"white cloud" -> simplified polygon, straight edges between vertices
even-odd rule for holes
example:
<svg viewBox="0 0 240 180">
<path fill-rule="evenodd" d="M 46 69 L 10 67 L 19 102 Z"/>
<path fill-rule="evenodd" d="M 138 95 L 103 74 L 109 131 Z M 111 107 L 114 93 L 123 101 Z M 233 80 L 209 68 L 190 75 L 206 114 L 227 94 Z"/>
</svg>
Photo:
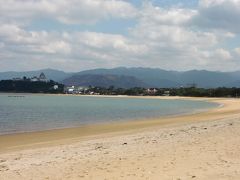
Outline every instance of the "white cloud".
<svg viewBox="0 0 240 180">
<path fill-rule="evenodd" d="M 198 10 L 198 13 L 194 16 L 192 20 L 192 24 L 201 27 L 199 28 L 220 29 L 227 31 L 236 32 L 240 32 L 240 26 L 239 22 L 240 12 L 240 0 L 200 0 L 200 6 Z"/>
<path fill-rule="evenodd" d="M 235 48 L 234 51 L 240 58 L 240 48 Z"/>
<path fill-rule="evenodd" d="M 47 0 L 26 0 L 22 1 L 18 0 L 9 0 L 7 1 L 0 1 L 0 21 L 6 23 L 8 22 L 20 24 L 30 23 L 32 20 L 40 18 L 46 18 L 55 19 L 63 23 L 70 24 L 93 24 L 103 19 L 114 18 L 131 18 L 136 16 L 137 11 L 134 6 L 129 3 L 125 1 L 117 0 L 86 0 L 82 1 L 78 0 Z"/>
<path fill-rule="evenodd" d="M 240 55 L 240 48 L 235 48 L 235 52 L 239 53 Z"/>
<path fill-rule="evenodd" d="M 214 50 L 216 51 L 214 53 L 215 59 L 220 60 L 218 59 L 222 60 L 220 59 L 225 60 L 230 60 L 232 57 L 229 51 L 226 50 L 221 48 L 221 49 Z"/>
<path fill-rule="evenodd" d="M 30 55 L 34 55 L 32 54 L 36 53 L 57 54 L 55 53 L 63 54 L 70 53 L 71 49 L 69 44 L 62 40 L 60 40 L 59 33 L 51 33 L 44 31 L 38 32 L 30 31 L 26 31 L 22 29 L 17 26 L 13 25 L 3 24 L 5 25 L 0 25 L 0 38 L 4 43 L 5 44 L 4 48 L 9 51 L 14 51 L 20 53 L 26 53 Z"/>
<path fill-rule="evenodd" d="M 201 7 L 209 7 L 221 5 L 225 3 L 237 4 L 236 5 L 239 3 L 239 0 L 200 0 L 199 3 Z"/>
<path fill-rule="evenodd" d="M 31 59 L 33 60 L 32 66 L 36 66 L 36 61 L 40 64 L 46 63 L 52 67 L 56 67 L 54 64 L 62 59 L 66 59 L 62 62 L 68 63 L 72 62 L 76 66 L 71 66 L 73 69 L 82 67 L 90 68 L 95 64 L 95 66 L 100 66 L 102 65 L 109 66 L 109 64 L 118 66 L 125 61 L 129 61 L 129 59 L 135 58 L 147 53 L 148 49 L 145 45 L 138 44 L 138 43 L 121 35 L 108 34 L 92 32 L 70 32 L 72 33 L 64 32 L 63 33 L 57 32 L 48 32 L 44 31 L 40 32 L 32 31 L 27 31 L 19 27 L 11 25 L 2 25 L 0 28 L 0 38 L 6 46 L 2 46 L 2 57 L 6 60 L 14 59 L 12 61 L 25 61 Z M 68 67 L 63 65 L 60 69 Z M 7 56 L 9 54 L 13 55 L 11 57 Z M 87 67 L 89 63 L 91 66 Z"/>
<path fill-rule="evenodd" d="M 153 3 L 145 3 L 143 7 L 142 11 L 140 11 L 141 21 L 145 21 L 148 22 L 150 18 L 151 20 L 151 21 L 157 24 L 166 25 L 183 25 L 191 19 L 191 17 L 197 13 L 196 10 L 184 9 L 179 9 L 175 8 L 169 9 L 164 9 L 160 7 L 156 7 L 151 4 Z"/>
<path fill-rule="evenodd" d="M 240 24 L 236 24 L 240 2 L 236 0 L 201 0 L 198 8 L 194 9 L 172 8 L 168 8 L 156 7 L 150 3 L 146 3 L 141 7 L 137 9 L 127 1 L 119 0 L 84 0 L 86 1 L 73 0 L 69 1 L 65 0 L 53 1 L 55 0 L 27 0 L 23 1 L 15 0 L 8 1 L 0 1 L 0 59 L 1 69 L 6 68 L 11 69 L 13 64 L 18 68 L 27 70 L 50 67 L 71 71 L 101 67 L 132 66 L 159 67 L 159 68 L 180 70 L 195 69 L 222 70 L 233 70 L 239 67 L 240 62 L 236 61 L 240 54 L 239 47 L 232 50 L 226 46 L 226 42 L 239 36 Z M 37 20 L 40 18 L 54 19 L 65 24 L 64 26 L 68 28 L 68 24 L 91 24 L 112 18 L 135 18 L 136 24 L 129 31 L 127 35 L 95 32 L 94 31 L 62 30 L 48 31 L 44 30 L 38 31 L 28 31 L 25 25 Z"/>
<path fill-rule="evenodd" d="M 71 24 L 76 24 L 80 23 L 89 24 L 95 23 L 100 20 L 103 19 L 107 19 L 112 17 L 115 18 L 131 18 L 136 16 L 137 10 L 130 4 L 124 1 L 120 1 L 114 0 L 113 1 L 107 0 L 101 0 L 103 1 L 95 0 L 83 0 L 85 1 L 74 0 L 70 3 L 66 0 L 62 0 L 61 4 L 59 3 L 57 15 L 58 20 L 64 23 Z"/>
<path fill-rule="evenodd" d="M 62 41 L 58 41 L 42 46 L 39 50 L 39 52 L 43 51 L 44 52 L 51 53 L 55 54 L 53 53 L 59 53 L 70 54 L 71 52 L 71 48 L 69 44 L 61 40 Z"/>
<path fill-rule="evenodd" d="M 75 33 L 74 35 L 77 41 L 78 42 L 90 48 L 106 50 L 109 53 L 111 53 L 111 51 L 120 51 L 125 53 L 138 54 L 146 53 L 147 49 L 148 48 L 144 45 L 139 44 L 129 39 L 128 39 L 122 35 L 106 34 L 102 33 L 88 32 L 84 32 L 80 33 Z"/>
</svg>

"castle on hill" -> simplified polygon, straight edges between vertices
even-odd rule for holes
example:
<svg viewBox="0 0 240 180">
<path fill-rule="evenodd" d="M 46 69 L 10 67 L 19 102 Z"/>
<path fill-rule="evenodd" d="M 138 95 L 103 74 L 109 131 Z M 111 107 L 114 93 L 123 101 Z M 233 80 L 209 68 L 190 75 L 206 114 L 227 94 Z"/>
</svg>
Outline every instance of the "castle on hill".
<svg viewBox="0 0 240 180">
<path fill-rule="evenodd" d="M 21 78 L 13 78 L 14 81 L 29 81 L 30 80 L 32 82 L 48 82 L 49 81 L 46 76 L 42 71 L 38 77 L 36 76 L 34 76 L 30 78 L 25 77 Z"/>
<path fill-rule="evenodd" d="M 40 72 L 42 73 L 38 76 L 40 77 L 35 76 L 30 79 L 32 82 L 38 82 L 36 81 L 44 82 L 48 82 L 48 80 L 43 72 Z"/>
</svg>

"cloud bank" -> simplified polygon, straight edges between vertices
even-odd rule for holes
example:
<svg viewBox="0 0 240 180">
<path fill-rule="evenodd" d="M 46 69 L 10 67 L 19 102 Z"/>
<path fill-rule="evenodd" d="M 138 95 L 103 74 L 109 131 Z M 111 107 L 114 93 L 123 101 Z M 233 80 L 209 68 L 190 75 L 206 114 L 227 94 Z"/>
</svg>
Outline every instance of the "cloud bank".
<svg viewBox="0 0 240 180">
<path fill-rule="evenodd" d="M 0 2 L 0 71 L 15 70 L 28 70 L 44 68 L 55 68 L 70 71 L 77 71 L 94 68 L 103 67 L 108 68 L 120 66 L 135 67 L 133 66 L 154 67 L 175 70 L 204 69 L 213 70 L 228 71 L 239 70 L 240 60 L 240 45 L 236 43 L 240 40 L 239 36 L 240 30 L 239 20 L 240 12 L 240 0 L 200 0 L 198 6 L 190 9 L 183 6 L 179 7 L 172 4 L 167 7 L 160 7 L 150 1 L 145 1 L 139 6 L 130 1 L 114 0 L 88 0 L 84 1 L 72 0 L 61 0 L 57 1 L 49 0 L 10 0 Z M 114 32 L 114 26 L 118 23 L 129 22 L 133 22 L 129 25 L 120 25 L 127 33 Z M 99 27 L 107 25 L 109 30 L 106 32 L 99 30 Z M 52 29 L 44 28 L 45 24 L 54 22 Z M 36 22 L 42 24 L 41 29 L 35 28 Z"/>
</svg>

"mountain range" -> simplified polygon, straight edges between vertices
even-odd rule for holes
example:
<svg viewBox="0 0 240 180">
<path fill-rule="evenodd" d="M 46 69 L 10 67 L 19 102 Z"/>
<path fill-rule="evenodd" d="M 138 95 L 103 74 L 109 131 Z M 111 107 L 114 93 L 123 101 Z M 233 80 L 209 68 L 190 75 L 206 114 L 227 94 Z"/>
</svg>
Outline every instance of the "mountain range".
<svg viewBox="0 0 240 180">
<path fill-rule="evenodd" d="M 110 74 L 77 74 L 63 80 L 62 83 L 68 86 L 73 86 L 71 85 L 78 86 L 88 86 L 90 85 L 100 87 L 106 87 L 113 86 L 119 88 L 124 88 L 143 87 L 147 87 L 148 85 L 142 81 L 133 76 L 116 75 Z"/>
<path fill-rule="evenodd" d="M 79 72 L 71 73 L 67 73 L 62 71 L 51 69 L 47 69 L 35 71 L 21 72 L 0 72 L 0 80 L 5 79 L 11 79 L 17 77 L 21 77 L 25 76 L 27 77 L 38 76 L 42 72 L 50 79 L 63 83 L 66 85 L 70 85 L 89 86 L 87 85 L 108 87 L 112 85 L 116 87 L 128 88 L 131 87 L 154 87 L 158 88 L 165 87 L 173 87 L 188 86 L 195 83 L 197 87 L 209 88 L 224 87 L 240 87 L 240 71 L 230 72 L 207 71 L 205 70 L 177 71 L 169 71 L 161 69 L 153 68 L 132 68 L 118 67 L 120 68 L 106 69 L 99 69 L 87 70 Z"/>
<path fill-rule="evenodd" d="M 55 81 L 59 81 L 59 82 L 66 78 L 74 74 L 72 73 L 67 73 L 62 71 L 51 69 L 43 69 L 41 70 L 32 71 L 20 72 L 11 71 L 5 72 L 0 72 L 0 80 L 12 79 L 13 78 L 22 78 L 23 76 L 30 77 L 28 78 L 36 76 L 38 77 L 42 71 L 49 79 L 51 79 Z"/>
</svg>

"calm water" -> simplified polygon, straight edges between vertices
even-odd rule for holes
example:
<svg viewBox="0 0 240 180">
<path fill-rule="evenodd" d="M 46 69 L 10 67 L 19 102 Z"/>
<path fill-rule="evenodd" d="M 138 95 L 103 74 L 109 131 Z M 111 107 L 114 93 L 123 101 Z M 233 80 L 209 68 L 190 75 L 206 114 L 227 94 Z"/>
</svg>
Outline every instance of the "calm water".
<svg viewBox="0 0 240 180">
<path fill-rule="evenodd" d="M 78 126 L 86 124 L 130 120 L 145 118 L 151 118 L 163 116 L 174 115 L 185 113 L 191 113 L 197 110 L 202 110 L 218 106 L 216 104 L 198 101 L 174 100 L 143 99 L 131 98 L 111 98 L 75 96 L 33 95 L 23 95 L 23 97 L 14 97 L 20 95 L 8 94 L 0 94 L 0 134 L 4 134 L 20 132 L 33 131 L 52 129 Z"/>
</svg>

